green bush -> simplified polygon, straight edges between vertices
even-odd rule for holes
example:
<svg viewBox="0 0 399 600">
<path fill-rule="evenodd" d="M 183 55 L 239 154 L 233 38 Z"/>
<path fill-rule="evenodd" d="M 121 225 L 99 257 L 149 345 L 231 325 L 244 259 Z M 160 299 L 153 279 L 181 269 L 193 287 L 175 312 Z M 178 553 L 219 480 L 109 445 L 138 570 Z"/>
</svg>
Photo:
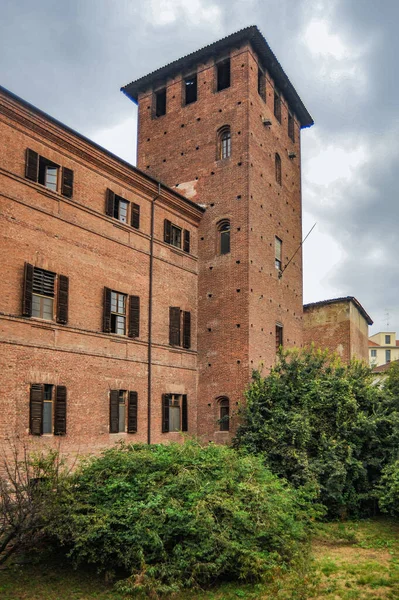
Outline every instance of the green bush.
<svg viewBox="0 0 399 600">
<path fill-rule="evenodd" d="M 266 464 L 273 473 L 285 478 L 297 487 L 311 483 L 318 487 L 320 500 L 332 518 L 364 515 L 373 513 L 376 507 L 376 490 L 383 468 L 390 462 L 398 447 L 398 400 L 393 393 L 394 381 L 389 379 L 383 388 L 375 384 L 370 369 L 357 361 L 345 365 L 335 356 L 319 350 L 310 350 L 282 352 L 276 365 L 264 379 L 257 372 L 246 395 L 247 401 L 242 413 L 243 421 L 233 444 L 254 453 L 262 453 Z"/>
<path fill-rule="evenodd" d="M 387 466 L 382 476 L 379 488 L 379 505 L 382 511 L 397 517 L 399 516 L 399 460 Z"/>
<path fill-rule="evenodd" d="M 56 529 L 51 531 L 67 547 L 76 564 L 93 563 L 101 570 L 111 572 L 122 568 L 130 576 L 119 584 L 119 590 L 137 593 L 141 591 L 170 592 L 183 588 L 212 584 L 223 579 L 257 581 L 264 579 L 274 568 L 287 566 L 302 548 L 315 512 L 306 494 L 293 489 L 266 470 L 260 458 L 242 454 L 230 448 L 211 444 L 203 448 L 192 440 L 182 444 L 150 446 L 140 445 L 121 445 L 83 463 L 75 474 L 69 495 L 65 496 Z"/>
</svg>

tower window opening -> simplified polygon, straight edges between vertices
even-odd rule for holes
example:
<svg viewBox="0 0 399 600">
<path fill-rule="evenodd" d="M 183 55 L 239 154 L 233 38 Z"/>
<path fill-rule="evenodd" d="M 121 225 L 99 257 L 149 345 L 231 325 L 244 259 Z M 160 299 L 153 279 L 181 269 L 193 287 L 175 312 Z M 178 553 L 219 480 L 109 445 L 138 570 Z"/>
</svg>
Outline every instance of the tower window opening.
<svg viewBox="0 0 399 600">
<path fill-rule="evenodd" d="M 230 87 L 230 59 L 226 59 L 216 64 L 217 76 L 217 84 L 216 88 L 217 92 L 221 91 L 226 88 Z"/>
<path fill-rule="evenodd" d="M 275 239 L 275 268 L 281 271 L 282 267 L 282 240 L 276 236 Z"/>
<path fill-rule="evenodd" d="M 187 105 L 197 101 L 197 75 L 195 75 L 188 77 L 184 79 L 184 101 L 185 105 Z"/>
<path fill-rule="evenodd" d="M 266 102 L 266 80 L 265 75 L 261 68 L 259 66 L 258 68 L 258 93 L 265 102 Z"/>
<path fill-rule="evenodd" d="M 277 323 L 279 324 L 276 324 L 275 334 L 276 348 L 276 352 L 278 352 L 281 346 L 282 348 L 283 346 L 283 328 L 282 324 Z"/>
<path fill-rule="evenodd" d="M 231 156 L 231 132 L 229 126 L 224 126 L 218 130 L 218 136 L 218 157 L 217 155 L 218 160 L 223 160 Z"/>
<path fill-rule="evenodd" d="M 155 117 L 159 117 L 165 115 L 166 113 L 166 88 L 161 89 L 155 92 Z"/>
<path fill-rule="evenodd" d="M 224 220 L 219 223 L 218 228 L 220 238 L 219 247 L 220 254 L 222 255 L 230 253 L 230 223 L 228 220 Z"/>
<path fill-rule="evenodd" d="M 290 138 L 294 143 L 295 141 L 294 120 L 294 118 L 292 114 L 290 113 L 288 113 L 288 134 Z"/>
<path fill-rule="evenodd" d="M 282 184 L 282 174 L 281 159 L 278 153 L 276 153 L 275 156 L 275 178 L 277 183 L 281 186 Z"/>
<path fill-rule="evenodd" d="M 281 123 L 281 98 L 279 93 L 275 88 L 274 93 L 274 114 L 278 121 Z"/>
<path fill-rule="evenodd" d="M 219 403 L 219 425 L 220 431 L 229 431 L 230 427 L 229 416 L 230 418 L 229 411 L 229 400 L 227 397 L 219 398 L 218 405 Z"/>
</svg>

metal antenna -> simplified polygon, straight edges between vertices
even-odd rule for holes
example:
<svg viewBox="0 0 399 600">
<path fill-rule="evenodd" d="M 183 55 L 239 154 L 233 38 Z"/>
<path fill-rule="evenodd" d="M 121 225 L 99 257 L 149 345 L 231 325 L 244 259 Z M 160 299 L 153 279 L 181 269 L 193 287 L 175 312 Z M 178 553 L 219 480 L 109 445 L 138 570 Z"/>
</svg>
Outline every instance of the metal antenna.
<svg viewBox="0 0 399 600">
<path fill-rule="evenodd" d="M 279 277 L 280 280 L 282 276 L 285 271 L 299 250 L 303 245 L 306 240 L 309 236 L 315 227 L 317 223 L 315 221 L 315 223 L 310 230 L 303 240 L 301 242 L 296 250 L 288 262 L 285 266 L 279 273 L 278 277 Z"/>
<path fill-rule="evenodd" d="M 389 309 L 386 308 L 385 311 L 386 325 L 388 330 L 390 323 L 390 314 Z"/>
</svg>

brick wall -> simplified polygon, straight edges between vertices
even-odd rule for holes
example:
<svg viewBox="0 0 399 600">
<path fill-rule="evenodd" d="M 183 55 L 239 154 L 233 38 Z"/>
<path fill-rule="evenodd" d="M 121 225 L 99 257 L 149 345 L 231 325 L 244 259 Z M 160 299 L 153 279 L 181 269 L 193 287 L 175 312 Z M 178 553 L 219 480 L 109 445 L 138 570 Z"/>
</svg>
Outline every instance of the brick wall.
<svg viewBox="0 0 399 600">
<path fill-rule="evenodd" d="M 0 93 L 0 225 L 1 248 L 0 275 L 0 360 L 1 366 L 0 409 L 3 416 L 0 426 L 1 439 L 16 434 L 29 439 L 29 391 L 32 382 L 67 386 L 67 435 L 62 438 L 62 447 L 71 452 L 95 451 L 121 438 L 147 441 L 148 325 L 151 203 L 160 190 L 158 184 L 123 162 L 7 94 Z M 161 434 L 161 398 L 164 393 L 188 394 L 188 431 L 196 433 L 197 354 L 196 349 L 198 250 L 197 230 L 202 211 L 164 186 L 155 203 L 153 281 L 152 441 L 157 442 L 181 437 L 174 433 Z M 22 294 L 25 263 L 69 277 L 69 316 L 67 326 L 54 321 L 22 316 Z M 139 338 L 103 333 L 103 287 L 140 297 L 140 333 Z M 25 178 L 25 153 L 27 147 L 57 164 L 72 169 L 74 173 L 73 197 L 69 199 Z M 138 432 L 134 434 L 109 434 L 109 392 L 112 388 L 138 391 Z M 169 306 L 178 306 L 191 313 L 191 349 L 185 350 L 169 346 Z M 140 230 L 104 214 L 107 187 L 128 201 L 140 204 Z M 164 242 L 164 218 L 190 232 L 190 254 Z M 57 444 L 60 438 L 46 435 L 37 440 L 39 444 Z"/>
</svg>

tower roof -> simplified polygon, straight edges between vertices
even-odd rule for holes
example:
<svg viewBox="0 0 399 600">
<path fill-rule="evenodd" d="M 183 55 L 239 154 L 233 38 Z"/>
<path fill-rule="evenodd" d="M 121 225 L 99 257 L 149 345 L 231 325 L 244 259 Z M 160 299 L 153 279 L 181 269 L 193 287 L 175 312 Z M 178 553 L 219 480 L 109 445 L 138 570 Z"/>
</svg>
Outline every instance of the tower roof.
<svg viewBox="0 0 399 600">
<path fill-rule="evenodd" d="M 256 26 L 249 26 L 220 40 L 170 63 L 122 87 L 121 91 L 136 103 L 139 94 L 150 87 L 163 84 L 168 77 L 172 77 L 182 71 L 186 71 L 194 67 L 200 62 L 206 62 L 210 58 L 224 52 L 233 46 L 249 42 L 257 54 L 263 68 L 267 69 L 277 86 L 281 91 L 298 118 L 302 127 L 308 127 L 314 124 L 313 120 L 262 34 Z"/>
<path fill-rule="evenodd" d="M 338 303 L 345 303 L 352 302 L 365 319 L 370 326 L 374 323 L 371 318 L 360 303 L 355 297 L 351 296 L 346 297 L 342 297 L 320 301 L 306 304 L 303 307 L 305 312 L 306 311 L 315 307 Z"/>
</svg>

